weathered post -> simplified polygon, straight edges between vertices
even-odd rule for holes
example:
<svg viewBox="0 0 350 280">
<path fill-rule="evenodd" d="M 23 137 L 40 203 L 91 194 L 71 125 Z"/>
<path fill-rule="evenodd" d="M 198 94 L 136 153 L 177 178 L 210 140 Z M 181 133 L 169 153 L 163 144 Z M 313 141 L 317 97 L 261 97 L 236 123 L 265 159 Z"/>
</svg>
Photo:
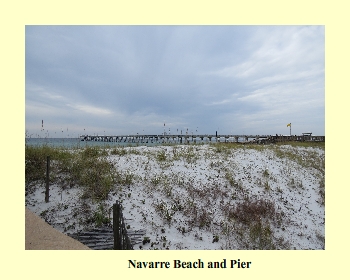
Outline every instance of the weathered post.
<svg viewBox="0 0 350 280">
<path fill-rule="evenodd" d="M 49 177 L 50 161 L 50 156 L 47 156 L 47 161 L 46 176 L 46 186 L 45 197 L 45 201 L 46 203 L 49 202 Z"/>
<path fill-rule="evenodd" d="M 120 207 L 117 201 L 113 206 L 113 223 L 114 241 L 114 250 L 122 250 L 120 242 L 121 238 L 120 233 Z"/>
</svg>

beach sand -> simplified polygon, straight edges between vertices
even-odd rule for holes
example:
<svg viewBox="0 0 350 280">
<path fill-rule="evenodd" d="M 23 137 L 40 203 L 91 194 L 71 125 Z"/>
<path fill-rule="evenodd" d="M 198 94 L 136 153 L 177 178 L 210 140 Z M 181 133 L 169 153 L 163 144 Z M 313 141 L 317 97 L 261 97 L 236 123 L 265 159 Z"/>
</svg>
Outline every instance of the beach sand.
<svg viewBox="0 0 350 280">
<path fill-rule="evenodd" d="M 287 145 L 276 148 L 272 145 L 255 149 L 247 147 L 225 150 L 212 145 L 196 145 L 192 146 L 179 145 L 150 147 L 143 146 L 122 148 L 126 151 L 123 155 L 108 154 L 108 159 L 122 177 L 132 173 L 132 183 L 128 185 L 117 185 L 103 205 L 111 213 L 112 206 L 117 199 L 122 203 L 125 221 L 131 230 L 146 230 L 145 236 L 152 242 L 135 244 L 134 249 L 190 249 L 194 250 L 251 249 L 325 249 L 325 208 L 319 193 L 320 182 L 324 181 L 324 171 L 313 167 L 312 161 L 324 161 L 325 154 L 324 149 L 316 148 L 294 147 Z M 50 203 L 45 203 L 44 187 L 38 187 L 36 191 L 26 196 L 26 207 L 38 215 L 42 215 L 58 232 L 73 233 L 84 228 L 78 221 L 81 217 L 83 206 L 95 212 L 101 204 L 79 198 L 82 190 L 77 186 L 63 190 L 59 185 L 51 185 L 50 190 Z M 266 201 L 273 204 L 273 217 L 257 214 L 261 221 L 257 220 L 253 223 L 243 221 L 236 213 L 239 206 L 243 207 L 245 202 L 252 205 L 258 201 Z M 69 249 L 71 245 L 58 242 L 56 246 Z M 26 241 L 26 246 L 35 246 L 31 240 Z M 297 155 L 293 159 L 290 155 Z M 43 249 L 47 243 L 41 245 Z"/>
</svg>

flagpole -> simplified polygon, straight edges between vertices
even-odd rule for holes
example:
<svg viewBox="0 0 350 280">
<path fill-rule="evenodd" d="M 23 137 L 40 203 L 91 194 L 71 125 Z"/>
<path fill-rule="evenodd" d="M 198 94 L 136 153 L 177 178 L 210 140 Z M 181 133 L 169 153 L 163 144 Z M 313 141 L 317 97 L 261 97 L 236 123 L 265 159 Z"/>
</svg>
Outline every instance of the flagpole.
<svg viewBox="0 0 350 280">
<path fill-rule="evenodd" d="M 291 135 L 291 123 L 289 123 L 288 125 L 287 123 L 287 128 L 289 125 L 290 129 L 290 137 Z"/>
</svg>

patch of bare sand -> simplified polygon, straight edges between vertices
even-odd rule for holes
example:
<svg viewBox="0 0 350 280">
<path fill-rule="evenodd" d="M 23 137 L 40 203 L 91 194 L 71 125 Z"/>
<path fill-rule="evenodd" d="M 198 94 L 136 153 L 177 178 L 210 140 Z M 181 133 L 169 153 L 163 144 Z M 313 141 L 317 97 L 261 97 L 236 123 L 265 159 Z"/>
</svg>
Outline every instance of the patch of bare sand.
<svg viewBox="0 0 350 280">
<path fill-rule="evenodd" d="M 90 248 L 77 241 L 70 237 L 62 233 L 55 229 L 25 207 L 25 249 L 28 250 L 89 250 Z"/>
</svg>

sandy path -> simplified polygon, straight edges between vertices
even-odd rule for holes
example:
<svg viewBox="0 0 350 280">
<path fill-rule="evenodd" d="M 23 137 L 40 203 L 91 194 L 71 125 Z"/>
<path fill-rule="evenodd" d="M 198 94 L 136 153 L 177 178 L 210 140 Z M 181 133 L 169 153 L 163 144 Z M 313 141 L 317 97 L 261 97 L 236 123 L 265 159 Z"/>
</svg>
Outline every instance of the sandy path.
<svg viewBox="0 0 350 280">
<path fill-rule="evenodd" d="M 60 232 L 55 229 L 25 207 L 25 249 L 28 250 L 89 250 L 90 248 Z"/>
</svg>

